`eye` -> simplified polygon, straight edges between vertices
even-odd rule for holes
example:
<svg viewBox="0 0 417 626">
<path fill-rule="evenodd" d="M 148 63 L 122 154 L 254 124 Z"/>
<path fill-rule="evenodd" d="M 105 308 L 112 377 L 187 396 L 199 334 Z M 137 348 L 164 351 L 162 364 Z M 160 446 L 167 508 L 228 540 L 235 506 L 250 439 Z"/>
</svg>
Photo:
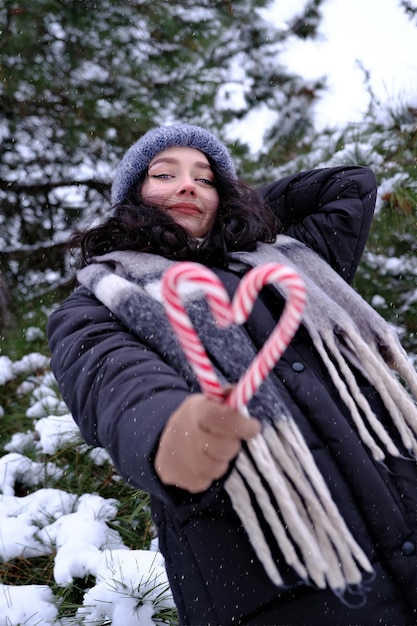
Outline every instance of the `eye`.
<svg viewBox="0 0 417 626">
<path fill-rule="evenodd" d="M 167 179 L 171 177 L 172 177 L 172 175 L 165 173 L 161 173 L 159 174 L 150 174 L 150 177 L 156 179 Z"/>
<path fill-rule="evenodd" d="M 206 185 L 213 186 L 215 186 L 215 182 L 211 180 L 204 178 L 198 178 L 197 181 L 202 183 Z"/>
</svg>

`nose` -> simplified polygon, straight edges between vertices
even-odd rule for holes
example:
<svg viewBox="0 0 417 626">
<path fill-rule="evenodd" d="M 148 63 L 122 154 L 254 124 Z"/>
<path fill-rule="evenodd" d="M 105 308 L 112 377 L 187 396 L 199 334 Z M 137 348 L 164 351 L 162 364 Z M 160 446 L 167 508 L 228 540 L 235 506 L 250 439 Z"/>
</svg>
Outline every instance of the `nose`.
<svg viewBox="0 0 417 626">
<path fill-rule="evenodd" d="M 195 182 L 191 177 L 187 177 L 180 181 L 181 182 L 178 188 L 177 194 L 183 196 L 189 196 L 187 195 L 194 196 L 196 193 L 196 187 Z"/>
</svg>

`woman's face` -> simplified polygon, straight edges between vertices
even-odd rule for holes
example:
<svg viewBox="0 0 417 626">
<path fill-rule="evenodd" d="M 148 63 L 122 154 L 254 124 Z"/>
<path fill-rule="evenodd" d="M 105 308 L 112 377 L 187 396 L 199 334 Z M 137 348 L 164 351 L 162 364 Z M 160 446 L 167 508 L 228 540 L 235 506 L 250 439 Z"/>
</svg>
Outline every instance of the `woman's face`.
<svg viewBox="0 0 417 626">
<path fill-rule="evenodd" d="M 161 152 L 153 158 L 149 165 L 147 175 L 141 190 L 141 195 L 144 200 L 160 207 L 169 213 L 172 218 L 192 235 L 197 238 L 204 237 L 213 225 L 218 209 L 219 199 L 215 184 L 214 174 L 205 155 L 197 149 L 186 147 L 172 147 Z"/>
</svg>

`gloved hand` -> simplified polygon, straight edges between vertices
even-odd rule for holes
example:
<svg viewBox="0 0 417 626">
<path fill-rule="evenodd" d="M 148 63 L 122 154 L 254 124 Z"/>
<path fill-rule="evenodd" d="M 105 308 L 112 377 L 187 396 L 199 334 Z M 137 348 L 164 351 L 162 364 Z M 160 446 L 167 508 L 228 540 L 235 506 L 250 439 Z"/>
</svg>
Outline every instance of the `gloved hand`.
<svg viewBox="0 0 417 626">
<path fill-rule="evenodd" d="M 171 485 L 196 493 L 203 491 L 209 487 L 213 481 L 222 477 L 228 469 L 230 461 L 235 458 L 240 451 L 242 440 L 247 440 L 258 434 L 262 428 L 260 422 L 254 418 L 246 416 L 222 403 L 207 399 L 203 394 L 193 394 L 185 399 L 169 419 L 162 433 L 154 463 L 157 475 L 164 484 Z"/>
</svg>

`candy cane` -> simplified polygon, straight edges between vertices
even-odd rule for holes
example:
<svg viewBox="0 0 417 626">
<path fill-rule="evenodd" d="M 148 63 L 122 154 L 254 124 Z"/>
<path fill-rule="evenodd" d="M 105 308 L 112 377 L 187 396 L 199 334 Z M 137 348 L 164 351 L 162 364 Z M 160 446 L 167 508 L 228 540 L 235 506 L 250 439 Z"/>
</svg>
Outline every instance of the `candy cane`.
<svg viewBox="0 0 417 626">
<path fill-rule="evenodd" d="M 267 264 L 250 270 L 241 281 L 232 303 L 220 279 L 210 269 L 196 263 L 184 262 L 173 265 L 164 275 L 162 282 L 163 297 L 167 316 L 205 395 L 209 398 L 224 401 L 225 391 L 218 379 L 211 362 L 182 302 L 180 288 L 187 285 L 199 288 L 204 292 L 214 318 L 222 328 L 234 323 L 243 324 L 250 314 L 256 299 L 263 286 L 272 283 L 279 283 L 287 297 L 283 313 L 276 327 L 245 373 L 226 400 L 234 408 L 241 409 L 245 407 L 277 362 L 291 341 L 301 322 L 306 300 L 304 283 L 298 274 L 287 266 L 276 263 Z"/>
</svg>

